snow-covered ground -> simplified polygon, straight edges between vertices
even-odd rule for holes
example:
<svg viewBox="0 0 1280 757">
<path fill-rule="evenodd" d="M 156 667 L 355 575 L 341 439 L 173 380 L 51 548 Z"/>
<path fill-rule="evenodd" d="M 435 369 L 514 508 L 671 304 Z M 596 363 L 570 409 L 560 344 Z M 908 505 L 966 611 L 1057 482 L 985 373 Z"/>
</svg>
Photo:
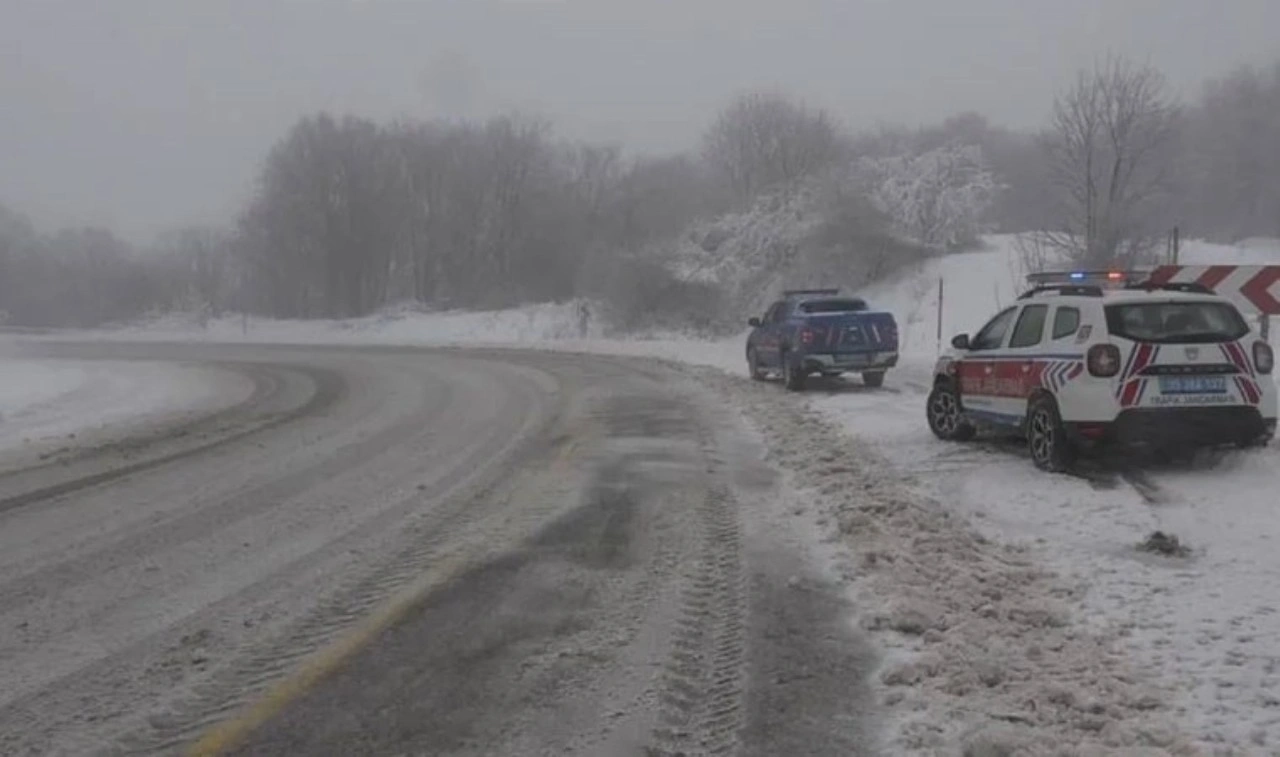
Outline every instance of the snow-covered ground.
<svg viewBox="0 0 1280 757">
<path fill-rule="evenodd" d="M 189 317 L 173 316 L 107 330 L 62 332 L 41 335 L 39 339 L 206 342 L 241 342 L 275 344 L 359 344 L 490 347 L 537 347 L 556 350 L 656 357 L 690 364 L 726 368 L 745 363 L 742 337 L 714 341 L 673 333 L 661 333 L 615 337 L 602 334 L 598 322 L 590 323 L 585 339 L 579 332 L 576 303 L 534 305 L 510 310 L 483 312 L 457 311 L 426 313 L 409 308 L 399 308 L 367 317 L 344 320 L 299 321 L 233 317 L 209 320 L 202 325 Z"/>
<path fill-rule="evenodd" d="M 1157 681 L 1183 728 L 1206 754 L 1280 754 L 1280 600 L 1273 597 L 1280 573 L 1280 456 L 1277 448 L 1215 456 L 1184 469 L 1156 469 L 1090 480 L 1038 474 L 1016 444 L 982 443 L 951 445 L 934 440 L 924 422 L 924 393 L 928 383 L 927 365 L 936 354 L 937 281 L 943 279 L 943 338 L 976 328 L 1015 296 L 1021 274 L 1007 238 L 990 250 L 945 258 L 867 295 L 899 312 L 912 356 L 891 393 L 843 392 L 812 398 L 812 406 L 857 436 L 874 440 L 878 451 L 910 479 L 914 488 L 967 520 L 989 539 L 1026 547 L 1043 566 L 1057 572 L 1072 590 L 1075 619 L 1104 634 L 1113 634 L 1137 670 Z M 1280 263 L 1280 246 L 1259 239 L 1240 249 L 1193 243 L 1183 247 L 1183 263 Z M 1191 550 L 1186 557 L 1155 556 L 1136 547 L 1155 530 L 1174 535 Z"/>
<path fill-rule="evenodd" d="M 859 566 L 848 574 L 860 602 L 889 653 L 883 679 L 886 704 L 896 716 L 895 753 L 950 754 L 972 728 L 986 724 L 1019 731 L 1002 742 L 1028 744 L 1026 754 L 1280 754 L 1280 599 L 1271 598 L 1280 575 L 1280 456 L 1276 448 L 1222 456 L 1181 470 L 1151 470 L 1090 480 L 1038 474 L 1015 446 L 988 442 L 949 446 L 932 438 L 923 419 L 929 366 L 937 354 L 940 311 L 943 343 L 954 333 L 973 330 L 1017 295 L 1026 271 L 1010 237 L 992 237 L 986 250 L 942 257 L 863 293 L 874 305 L 894 311 L 903 327 L 904 362 L 879 392 L 851 383 L 819 386 L 804 400 L 817 414 L 800 420 L 769 410 L 796 401 L 773 387 L 740 389 L 799 486 L 827 503 L 828 526 L 854 547 Z M 425 314 L 404 310 L 352 321 L 311 323 L 224 319 L 201 327 L 179 319 L 95 334 L 95 338 L 275 342 L 517 346 L 652 356 L 743 374 L 742 338 L 707 343 L 672 334 L 618 341 L 597 333 L 578 339 L 575 305 L 565 303 L 494 313 Z M 1280 243 L 1252 239 L 1238 248 L 1187 242 L 1182 249 L 1182 263 L 1279 263 Z M 1136 549 L 1156 529 L 1177 536 L 1191 551 L 1183 557 L 1156 556 Z M 836 446 L 858 464 L 849 466 L 808 444 L 794 447 L 779 441 L 800 435 Z"/>
<path fill-rule="evenodd" d="M 200 367 L 135 361 L 89 361 L 12 358 L 0 353 L 0 470 L 64 447 L 79 446 L 100 431 L 140 426 L 176 413 L 196 412 L 247 398 L 254 388 L 251 381 L 236 375 Z"/>
</svg>

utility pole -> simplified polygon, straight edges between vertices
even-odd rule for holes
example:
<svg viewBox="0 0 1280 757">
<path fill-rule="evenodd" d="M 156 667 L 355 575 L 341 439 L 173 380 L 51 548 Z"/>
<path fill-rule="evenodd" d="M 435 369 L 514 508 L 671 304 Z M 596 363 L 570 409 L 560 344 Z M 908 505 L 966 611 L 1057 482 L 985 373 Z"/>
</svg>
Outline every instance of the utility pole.
<svg viewBox="0 0 1280 757">
<path fill-rule="evenodd" d="M 936 327 L 936 353 L 940 355 L 942 350 L 943 307 L 944 303 L 944 279 L 940 277 L 938 283 L 938 303 Z"/>
</svg>

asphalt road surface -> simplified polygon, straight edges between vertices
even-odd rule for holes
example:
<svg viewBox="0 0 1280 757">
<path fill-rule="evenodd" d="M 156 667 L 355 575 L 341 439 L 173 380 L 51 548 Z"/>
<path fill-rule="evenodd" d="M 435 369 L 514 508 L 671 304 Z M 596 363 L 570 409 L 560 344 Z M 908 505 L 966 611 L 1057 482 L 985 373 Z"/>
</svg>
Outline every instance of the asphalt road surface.
<svg viewBox="0 0 1280 757">
<path fill-rule="evenodd" d="M 873 719 L 863 684 L 873 662 L 848 622 L 849 609 L 812 559 L 787 538 L 777 479 L 725 397 L 716 397 L 677 369 L 646 361 L 534 353 L 295 347 L 26 343 L 20 348 L 27 355 L 176 361 L 247 376 L 255 391 L 212 412 L 87 442 L 34 465 L 0 468 L 0 754 L 473 755 L 850 755 L 875 753 Z"/>
</svg>

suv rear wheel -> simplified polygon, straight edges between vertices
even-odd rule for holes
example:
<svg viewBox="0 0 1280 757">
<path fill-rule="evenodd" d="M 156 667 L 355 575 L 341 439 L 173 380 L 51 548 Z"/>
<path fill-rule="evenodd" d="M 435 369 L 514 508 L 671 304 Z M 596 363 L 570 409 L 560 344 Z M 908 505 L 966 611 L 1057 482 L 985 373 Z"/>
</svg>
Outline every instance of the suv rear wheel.
<svg viewBox="0 0 1280 757">
<path fill-rule="evenodd" d="M 935 436 L 946 441 L 967 441 L 975 435 L 975 428 L 963 418 L 958 394 L 950 382 L 944 381 L 936 384 L 927 399 L 926 407 L 928 424 Z"/>
<path fill-rule="evenodd" d="M 862 378 L 864 385 L 870 388 L 877 388 L 882 386 L 884 381 L 885 375 L 885 371 L 869 371 L 862 373 Z"/>
<path fill-rule="evenodd" d="M 1074 461 L 1075 453 L 1074 447 L 1067 435 L 1055 401 L 1050 397 L 1043 395 L 1032 400 L 1028 410 L 1026 422 L 1026 436 L 1031 459 L 1038 469 L 1053 472 L 1065 472 Z"/>
</svg>

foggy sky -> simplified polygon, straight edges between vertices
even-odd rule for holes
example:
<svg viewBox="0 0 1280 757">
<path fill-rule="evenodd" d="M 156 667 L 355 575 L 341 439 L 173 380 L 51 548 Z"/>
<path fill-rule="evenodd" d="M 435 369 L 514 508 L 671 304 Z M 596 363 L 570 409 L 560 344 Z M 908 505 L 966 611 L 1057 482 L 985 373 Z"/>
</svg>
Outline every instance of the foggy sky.
<svg viewBox="0 0 1280 757">
<path fill-rule="evenodd" d="M 854 128 L 882 122 L 921 124 L 973 109 L 1000 123 L 1023 128 L 1043 123 L 1055 92 L 1080 68 L 1113 50 L 1160 67 L 1180 94 L 1195 95 L 1202 81 L 1244 63 L 1269 64 L 1280 51 L 1280 0 L 663 0 L 0 0 L 0 203 L 28 214 L 40 225 L 96 222 L 138 241 L 167 226 L 230 220 L 252 187 L 258 161 L 298 116 L 321 108 L 375 117 L 482 116 L 518 107 L 551 117 L 562 135 L 621 142 L 638 151 L 667 151 L 691 146 L 718 106 L 738 90 L 781 87 L 828 109 Z"/>
</svg>

